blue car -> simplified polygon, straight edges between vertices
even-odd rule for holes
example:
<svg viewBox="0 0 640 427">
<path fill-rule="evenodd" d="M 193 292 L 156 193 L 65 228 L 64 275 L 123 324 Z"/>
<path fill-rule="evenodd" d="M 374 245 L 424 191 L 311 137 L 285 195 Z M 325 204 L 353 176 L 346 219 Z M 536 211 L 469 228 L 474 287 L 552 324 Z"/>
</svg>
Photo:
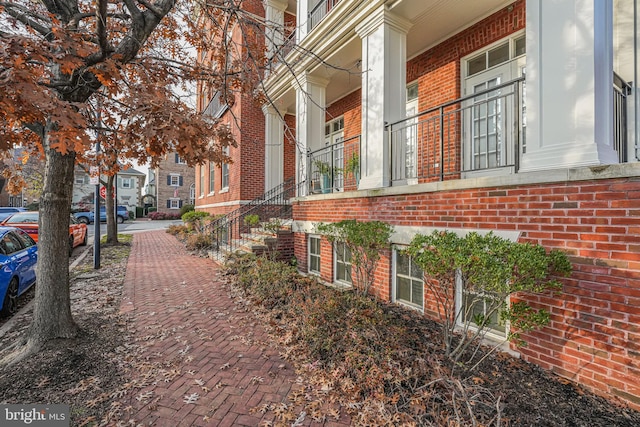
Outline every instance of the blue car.
<svg viewBox="0 0 640 427">
<path fill-rule="evenodd" d="M 17 298 L 31 287 L 36 281 L 37 247 L 36 243 L 27 233 L 20 229 L 12 227 L 0 227 L 0 301 L 2 301 L 2 305 L 0 309 L 0 315 L 5 317 L 15 312 L 17 308 Z"/>
</svg>

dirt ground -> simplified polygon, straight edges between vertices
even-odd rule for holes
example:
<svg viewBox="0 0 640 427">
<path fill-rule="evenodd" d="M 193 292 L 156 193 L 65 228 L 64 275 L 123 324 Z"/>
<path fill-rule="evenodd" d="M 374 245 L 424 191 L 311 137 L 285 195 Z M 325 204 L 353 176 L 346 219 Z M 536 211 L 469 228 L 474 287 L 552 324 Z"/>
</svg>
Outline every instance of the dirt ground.
<svg viewBox="0 0 640 427">
<path fill-rule="evenodd" d="M 2 403 L 62 403 L 71 405 L 72 426 L 127 425 L 129 409 L 119 403 L 129 391 L 131 372 L 136 364 L 136 351 L 133 338 L 129 335 L 124 318 L 118 314 L 129 246 L 102 248 L 102 268 L 94 272 L 90 252 L 72 272 L 71 289 L 73 314 L 83 333 L 76 339 L 50 343 L 43 351 L 23 361 L 18 367 L 0 368 L 0 394 Z M 640 414 L 587 392 L 567 381 L 560 381 L 540 369 L 504 355 L 499 355 L 482 365 L 477 376 L 494 395 L 505 395 L 503 413 L 510 421 L 502 424 L 514 426 L 614 426 L 631 427 L 640 426 Z M 11 351 L 10 345 L 23 336 L 29 325 L 32 307 L 24 312 L 0 322 L 0 359 Z M 26 305 L 32 297 L 33 290 L 21 300 Z M 426 324 L 417 326 L 428 328 Z"/>
</svg>

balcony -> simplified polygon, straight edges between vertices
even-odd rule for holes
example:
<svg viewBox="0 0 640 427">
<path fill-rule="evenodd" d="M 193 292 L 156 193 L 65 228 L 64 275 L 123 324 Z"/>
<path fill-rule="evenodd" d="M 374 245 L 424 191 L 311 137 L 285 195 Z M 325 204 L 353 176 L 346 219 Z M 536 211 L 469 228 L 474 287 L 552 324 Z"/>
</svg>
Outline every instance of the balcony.
<svg viewBox="0 0 640 427">
<path fill-rule="evenodd" d="M 307 31 L 309 32 L 318 25 L 335 6 L 341 0 L 322 0 L 314 6 L 308 14 L 307 26 Z"/>
<path fill-rule="evenodd" d="M 360 135 L 327 146 L 309 154 L 307 168 L 310 177 L 308 194 L 324 194 L 343 191 L 356 190 L 360 175 Z"/>
</svg>

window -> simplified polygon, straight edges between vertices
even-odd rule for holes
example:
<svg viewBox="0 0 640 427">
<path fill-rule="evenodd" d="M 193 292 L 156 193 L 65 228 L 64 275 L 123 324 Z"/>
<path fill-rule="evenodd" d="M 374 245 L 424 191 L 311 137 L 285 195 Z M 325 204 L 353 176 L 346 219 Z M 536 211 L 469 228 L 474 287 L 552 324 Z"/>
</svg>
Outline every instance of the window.
<svg viewBox="0 0 640 427">
<path fill-rule="evenodd" d="M 75 184 L 82 185 L 86 184 L 88 181 L 88 176 L 85 174 L 77 174 L 75 177 Z"/>
<path fill-rule="evenodd" d="M 499 65 L 504 64 L 515 58 L 526 54 L 526 49 L 525 36 L 521 35 L 516 38 L 504 42 L 487 50 L 482 53 L 471 58 L 466 61 L 466 72 L 467 77 L 474 75 Z"/>
<path fill-rule="evenodd" d="M 308 241 L 308 254 L 309 259 L 308 264 L 308 269 L 309 273 L 314 274 L 320 274 L 321 256 L 321 240 L 320 236 L 311 236 L 310 234 Z"/>
<path fill-rule="evenodd" d="M 477 326 L 479 322 L 486 322 L 485 326 L 488 332 L 501 337 L 505 337 L 507 328 L 505 324 L 500 321 L 500 312 L 502 308 L 502 302 L 496 302 L 496 296 L 490 293 L 472 292 L 464 290 L 459 290 L 459 297 L 458 302 L 460 323 L 468 323 L 472 326 Z"/>
<path fill-rule="evenodd" d="M 195 183 L 194 183 L 190 185 L 190 199 L 189 203 L 193 205 L 194 203 L 195 205 L 195 193 L 196 195 L 195 187 Z"/>
<path fill-rule="evenodd" d="M 395 268 L 394 273 L 394 300 L 417 308 L 423 309 L 424 303 L 424 294 L 423 271 L 413 261 L 408 255 L 404 254 L 396 249 L 394 263 Z"/>
<path fill-rule="evenodd" d="M 170 209 L 179 209 L 182 207 L 182 203 L 180 199 L 172 198 L 167 201 L 167 207 Z"/>
<path fill-rule="evenodd" d="M 205 170 L 204 165 L 200 165 L 199 168 L 199 185 L 200 189 L 199 194 L 200 197 L 204 197 L 205 191 L 204 185 L 205 183 Z"/>
<path fill-rule="evenodd" d="M 229 164 L 225 162 L 223 162 L 221 167 L 222 171 L 221 187 L 224 188 L 228 188 L 229 186 Z M 228 156 L 229 156 L 229 148 L 228 146 L 224 148 L 224 154 Z"/>
<path fill-rule="evenodd" d="M 183 179 L 181 175 L 171 174 L 173 175 L 168 175 L 167 184 L 170 186 L 182 186 Z"/>
<path fill-rule="evenodd" d="M 514 96 L 519 87 L 515 84 L 500 86 L 524 75 L 522 71 L 525 67 L 525 35 L 520 33 L 512 37 L 504 39 L 469 58 L 462 61 L 462 68 L 466 73 L 463 79 L 464 94 L 479 94 L 463 104 L 462 112 L 463 130 L 462 158 L 465 178 L 495 174 L 511 173 L 513 166 L 525 146 L 521 136 L 517 154 L 514 144 L 517 138 L 522 135 L 526 117 L 521 116 L 520 125 L 522 129 L 516 129 L 513 125 L 513 117 L 522 114 L 524 110 L 523 97 Z"/>
<path fill-rule="evenodd" d="M 180 156 L 176 153 L 175 154 L 175 163 L 178 164 L 186 164 L 186 161 Z"/>
<path fill-rule="evenodd" d="M 125 189 L 129 189 L 133 188 L 133 179 L 131 178 L 121 178 L 121 188 Z"/>
<path fill-rule="evenodd" d="M 215 166 L 214 164 L 210 162 L 209 165 L 209 193 L 214 193 L 215 189 Z"/>
<path fill-rule="evenodd" d="M 351 254 L 346 244 L 342 242 L 336 242 L 335 247 L 335 281 L 342 282 L 350 284 L 352 283 L 352 277 L 351 272 L 352 268 L 351 261 Z"/>
</svg>

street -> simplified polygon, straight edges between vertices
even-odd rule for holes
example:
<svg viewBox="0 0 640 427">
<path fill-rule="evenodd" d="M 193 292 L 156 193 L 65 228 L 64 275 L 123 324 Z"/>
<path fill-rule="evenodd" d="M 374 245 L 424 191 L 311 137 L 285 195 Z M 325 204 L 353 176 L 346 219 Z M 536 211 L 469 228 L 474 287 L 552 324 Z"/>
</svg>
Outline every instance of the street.
<svg viewBox="0 0 640 427">
<path fill-rule="evenodd" d="M 144 219 L 128 220 L 121 224 L 117 224 L 118 233 L 125 234 L 130 234 L 145 231 L 161 229 L 167 228 L 169 225 L 178 224 L 176 225 L 183 224 L 182 220 L 164 220 L 152 221 L 142 218 Z M 94 238 L 94 224 L 88 224 L 88 243 L 89 245 L 93 244 Z M 106 234 L 107 230 L 107 226 L 106 223 L 101 223 L 100 231 L 101 236 Z"/>
</svg>

